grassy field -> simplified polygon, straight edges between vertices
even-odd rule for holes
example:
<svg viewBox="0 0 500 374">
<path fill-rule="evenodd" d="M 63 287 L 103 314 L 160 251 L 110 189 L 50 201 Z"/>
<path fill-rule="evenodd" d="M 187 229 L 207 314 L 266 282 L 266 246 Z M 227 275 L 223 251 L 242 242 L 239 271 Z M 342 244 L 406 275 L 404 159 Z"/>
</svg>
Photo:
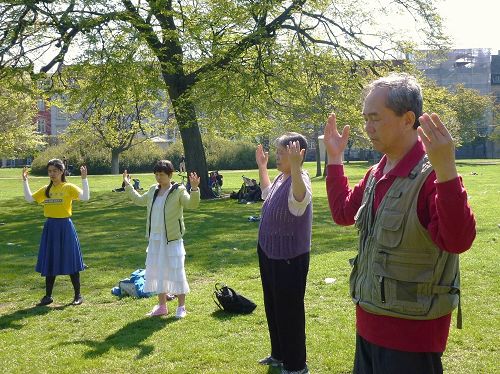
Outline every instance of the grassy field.
<svg viewBox="0 0 500 374">
<path fill-rule="evenodd" d="M 188 317 L 177 321 L 171 314 L 165 318 L 149 318 L 145 316 L 157 299 L 115 298 L 109 290 L 134 270 L 144 266 L 146 242 L 144 237 L 145 209 L 131 205 L 125 194 L 110 192 L 121 184 L 121 176 L 90 176 L 91 200 L 85 203 L 75 202 L 73 220 L 79 234 L 85 263 L 90 267 L 81 274 L 84 304 L 78 307 L 68 306 L 73 297 L 69 276 L 58 277 L 54 290 L 55 303 L 47 307 L 34 307 L 44 293 L 44 281 L 34 269 L 43 221 L 42 208 L 22 200 L 21 169 L 0 169 L 0 366 L 3 373 L 275 373 L 255 363 L 270 352 L 255 248 L 258 224 L 247 220 L 248 216 L 260 214 L 261 203 L 244 205 L 228 198 L 202 202 L 198 210 L 186 213 L 186 268 L 191 289 L 186 302 Z M 464 328 L 459 331 L 453 326 L 444 360 L 445 373 L 496 373 L 500 365 L 498 342 L 500 322 L 498 255 L 500 247 L 499 191 L 500 164 L 469 160 L 460 162 L 458 168 L 469 192 L 470 202 L 477 217 L 477 237 L 472 249 L 461 256 Z M 353 227 L 339 227 L 331 221 L 323 178 L 313 178 L 314 209 L 313 240 L 306 298 L 308 364 L 312 373 L 351 373 L 354 350 L 354 307 L 348 296 L 348 259 L 355 254 L 357 233 Z M 210 297 L 216 281 L 225 282 L 256 302 L 258 307 L 251 315 L 235 316 L 219 311 Z M 242 175 L 257 178 L 257 170 L 246 171 L 224 171 L 224 193 L 240 189 Z M 353 185 L 366 173 L 367 163 L 351 163 L 346 169 Z M 46 184 L 48 178 L 30 178 L 31 191 Z M 145 188 L 155 181 L 152 174 L 136 175 Z M 315 165 L 309 162 L 306 166 L 314 176 Z M 333 284 L 325 284 L 325 278 L 336 278 Z M 82 185 L 79 178 L 71 177 L 69 181 Z M 176 308 L 176 301 L 169 303 L 171 313 Z"/>
</svg>

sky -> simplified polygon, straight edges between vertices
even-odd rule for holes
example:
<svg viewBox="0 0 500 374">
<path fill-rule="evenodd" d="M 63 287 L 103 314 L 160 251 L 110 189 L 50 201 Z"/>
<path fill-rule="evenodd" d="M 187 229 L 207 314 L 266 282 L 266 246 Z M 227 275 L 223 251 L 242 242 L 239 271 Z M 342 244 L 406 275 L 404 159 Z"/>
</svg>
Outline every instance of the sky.
<svg viewBox="0 0 500 374">
<path fill-rule="evenodd" d="M 493 54 L 497 54 L 500 49 L 500 0 L 442 0 L 436 4 L 439 12 L 444 19 L 445 30 L 454 40 L 453 48 L 491 48 Z"/>
</svg>

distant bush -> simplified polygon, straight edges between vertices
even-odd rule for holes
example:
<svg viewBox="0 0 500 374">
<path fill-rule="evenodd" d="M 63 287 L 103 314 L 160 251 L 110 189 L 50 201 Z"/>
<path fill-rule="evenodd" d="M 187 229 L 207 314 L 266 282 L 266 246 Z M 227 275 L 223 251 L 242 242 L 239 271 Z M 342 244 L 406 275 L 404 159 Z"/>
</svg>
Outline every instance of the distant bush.
<svg viewBox="0 0 500 374">
<path fill-rule="evenodd" d="M 152 172 L 154 166 L 158 160 L 166 158 L 165 154 L 166 150 L 151 142 L 144 142 L 122 153 L 120 160 L 120 169 L 121 171 L 125 169 L 132 171 L 135 173 Z"/>
<path fill-rule="evenodd" d="M 58 145 L 49 147 L 38 155 L 32 162 L 32 173 L 35 175 L 43 175 L 47 174 L 46 167 L 48 160 L 55 158 L 61 159 L 65 156 L 72 168 L 72 173 L 79 176 L 79 167 L 85 164 L 91 174 L 109 174 L 111 171 L 111 154 L 109 150 L 101 148 L 70 147 L 65 143 Z M 165 157 L 165 150 L 153 143 L 147 141 L 133 147 L 120 155 L 120 170 L 129 169 L 135 173 L 140 172 L 151 172 L 156 161 Z"/>
<path fill-rule="evenodd" d="M 208 170 L 225 170 L 252 169 L 257 167 L 255 159 L 255 154 L 256 144 L 242 141 L 236 141 L 218 137 L 213 137 L 205 136 L 203 140 Z M 181 155 L 184 154 L 182 143 L 179 141 L 169 146 L 166 152 L 165 158 L 173 162 L 177 170 Z M 274 154 L 272 154 L 268 165 L 271 169 L 275 167 L 275 159 Z"/>
<path fill-rule="evenodd" d="M 32 174 L 37 175 L 46 175 L 46 165 L 49 160 L 55 158 L 61 159 L 65 157 L 73 168 L 72 173 L 78 175 L 80 165 L 87 165 L 90 174 L 109 174 L 111 170 L 111 153 L 108 149 L 84 146 L 72 147 L 64 143 L 49 147 L 38 155 L 32 162 Z M 255 153 L 256 145 L 248 142 L 230 140 L 217 137 L 211 137 L 204 140 L 207 165 L 209 170 L 223 170 L 252 169 L 257 167 L 255 160 Z M 178 169 L 181 157 L 184 153 L 183 146 L 181 141 L 170 144 L 167 149 L 163 149 L 154 143 L 147 141 L 133 147 L 120 155 L 120 171 L 127 169 L 133 173 L 146 172 L 151 172 L 157 160 L 166 159 L 172 161 L 176 169 Z M 268 168 L 275 168 L 275 156 L 271 153 Z"/>
<path fill-rule="evenodd" d="M 181 157 L 184 153 L 183 145 L 181 141 L 177 141 L 177 142 L 170 144 L 166 150 L 165 150 L 163 158 L 164 159 L 170 160 L 173 164 L 176 170 L 180 169 L 179 168 L 180 161 Z"/>
</svg>

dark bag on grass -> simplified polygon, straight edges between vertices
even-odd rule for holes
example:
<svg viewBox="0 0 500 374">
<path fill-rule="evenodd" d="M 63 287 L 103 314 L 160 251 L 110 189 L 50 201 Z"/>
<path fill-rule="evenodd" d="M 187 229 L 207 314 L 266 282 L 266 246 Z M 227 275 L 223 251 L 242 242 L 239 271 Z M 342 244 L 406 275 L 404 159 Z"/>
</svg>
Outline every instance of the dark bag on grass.
<svg viewBox="0 0 500 374">
<path fill-rule="evenodd" d="M 224 284 L 216 283 L 215 286 L 215 290 L 212 296 L 214 301 L 218 307 L 222 310 L 233 313 L 247 314 L 252 312 L 256 308 L 256 304 L 252 301 L 241 295 L 236 293 L 233 289 L 229 287 Z"/>
</svg>

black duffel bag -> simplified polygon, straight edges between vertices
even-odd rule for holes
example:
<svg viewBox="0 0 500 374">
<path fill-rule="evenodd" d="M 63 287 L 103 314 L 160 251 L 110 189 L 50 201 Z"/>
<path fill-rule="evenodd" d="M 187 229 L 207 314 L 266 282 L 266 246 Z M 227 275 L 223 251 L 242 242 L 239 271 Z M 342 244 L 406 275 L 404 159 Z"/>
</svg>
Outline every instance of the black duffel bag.
<svg viewBox="0 0 500 374">
<path fill-rule="evenodd" d="M 212 296 L 215 303 L 220 309 L 229 312 L 233 313 L 246 314 L 250 313 L 256 308 L 256 304 L 254 302 L 239 294 L 231 288 L 224 284 L 216 283 L 215 286 L 215 290 Z"/>
</svg>

